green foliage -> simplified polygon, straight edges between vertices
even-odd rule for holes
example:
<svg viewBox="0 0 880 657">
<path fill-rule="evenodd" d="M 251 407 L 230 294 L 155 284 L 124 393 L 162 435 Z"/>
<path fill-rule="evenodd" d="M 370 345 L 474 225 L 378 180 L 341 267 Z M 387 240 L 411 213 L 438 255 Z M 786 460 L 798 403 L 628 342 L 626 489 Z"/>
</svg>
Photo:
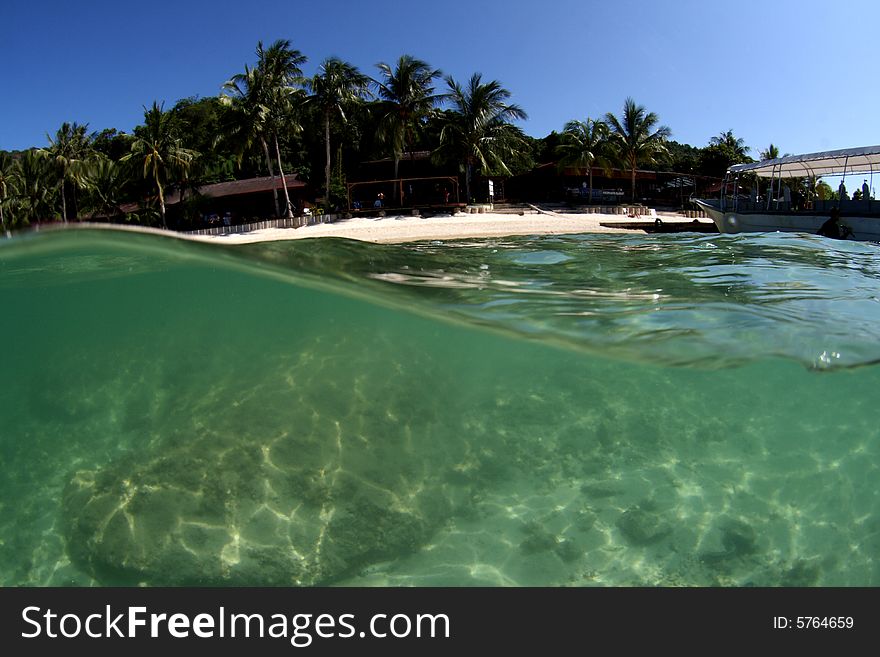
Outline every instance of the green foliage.
<svg viewBox="0 0 880 657">
<path fill-rule="evenodd" d="M 130 153 L 123 158 L 124 162 L 132 161 L 142 167 L 143 177 L 151 180 L 157 193 L 162 226 L 166 228 L 165 191 L 169 179 L 184 180 L 193 161 L 199 155 L 195 151 L 182 147 L 180 143 L 179 126 L 175 125 L 172 114 L 164 111 L 163 107 L 154 101 L 150 109 L 145 108 L 145 117 L 144 124 L 135 130 L 136 139 L 132 142 Z"/>
<path fill-rule="evenodd" d="M 402 55 L 399 59 L 394 68 L 383 62 L 378 64 L 380 79 L 374 82 L 379 102 L 377 108 L 381 116 L 378 126 L 377 135 L 380 141 L 391 153 L 394 159 L 394 178 L 398 177 L 398 164 L 404 152 L 416 142 L 418 133 L 423 129 L 439 98 L 434 92 L 434 80 L 441 76 L 441 70 L 432 68 L 425 62 L 408 55 Z"/>
<path fill-rule="evenodd" d="M 12 165 L 7 175 L 10 184 L 7 190 L 7 201 L 10 217 L 5 221 L 10 229 L 57 218 L 57 204 L 59 189 L 57 182 L 57 169 L 44 150 L 32 149 L 23 153 Z"/>
<path fill-rule="evenodd" d="M 95 152 L 111 160 L 117 161 L 127 154 L 130 150 L 133 136 L 128 134 L 117 131 L 115 128 L 109 128 L 93 134 L 92 139 L 92 147 Z"/>
<path fill-rule="evenodd" d="M 196 184 L 215 183 L 234 179 L 234 166 L 237 156 L 228 141 L 220 139 L 230 109 L 217 96 L 199 99 L 192 97 L 179 100 L 170 111 L 170 119 L 173 124 L 173 132 L 179 136 L 180 146 L 200 154 L 192 163 L 190 169 L 190 182 Z"/>
<path fill-rule="evenodd" d="M 735 164 L 748 160 L 747 153 L 751 148 L 746 146 L 744 140 L 735 136 L 732 130 L 728 130 L 710 139 L 710 145 L 718 148 L 729 155 Z"/>
<path fill-rule="evenodd" d="M 771 143 L 768 147 L 760 152 L 759 156 L 760 160 L 764 160 L 775 159 L 780 157 L 780 153 L 778 147 Z"/>
<path fill-rule="evenodd" d="M 533 159 L 538 163 L 546 163 L 554 161 L 557 156 L 557 149 L 562 142 L 562 135 L 553 130 L 550 134 L 540 139 L 529 138 L 532 146 Z"/>
<path fill-rule="evenodd" d="M 652 164 L 659 158 L 667 153 L 665 144 L 672 131 L 665 125 L 655 129 L 659 120 L 656 114 L 652 112 L 648 113 L 644 107 L 636 104 L 632 98 L 626 98 L 620 119 L 611 113 L 606 114 L 605 120 L 609 127 L 610 133 L 609 142 L 613 159 L 631 172 L 631 199 L 635 202 L 635 185 L 636 169 L 641 165 Z"/>
<path fill-rule="evenodd" d="M 324 127 L 326 160 L 325 167 L 325 198 L 328 204 L 331 203 L 331 121 L 337 116 L 345 122 L 347 109 L 354 106 L 369 95 L 369 78 L 359 72 L 356 67 L 337 58 L 330 58 L 323 62 L 318 73 L 309 81 L 308 85 L 312 92 L 309 101 L 318 107 L 323 118 Z"/>
<path fill-rule="evenodd" d="M 567 123 L 556 150 L 559 157 L 559 167 L 572 167 L 584 170 L 588 177 L 589 183 L 589 198 L 592 202 L 593 190 L 593 168 L 598 165 L 607 172 L 611 170 L 611 160 L 614 156 L 608 125 L 603 122 L 588 118 L 584 121 L 574 120 Z"/>
<path fill-rule="evenodd" d="M 683 144 L 670 139 L 666 143 L 667 156 L 658 160 L 658 166 L 659 170 L 665 170 L 683 173 L 699 173 L 700 165 L 701 150 L 688 144 Z"/>
<path fill-rule="evenodd" d="M 708 146 L 701 151 L 699 164 L 701 171 L 704 175 L 719 177 L 723 176 L 728 167 L 735 164 L 745 163 L 754 161 L 746 153 L 751 149 L 746 146 L 742 138 L 737 138 L 730 129 L 719 134 L 718 136 L 712 137 Z"/>
<path fill-rule="evenodd" d="M 556 149 L 560 165 L 588 170 L 597 165 L 607 170 L 611 168 L 609 158 L 612 154 L 609 145 L 609 131 L 606 123 L 588 118 L 583 121 L 575 120 L 569 121 L 566 125 Z"/>
<path fill-rule="evenodd" d="M 119 218 L 122 214 L 120 207 L 126 200 L 128 184 L 132 176 L 131 167 L 125 163 L 118 163 L 106 157 L 100 156 L 94 158 L 88 162 L 83 171 L 83 186 L 86 192 L 83 204 L 83 209 L 97 217 L 112 219 Z"/>
<path fill-rule="evenodd" d="M 527 119 L 525 111 L 517 105 L 508 103 L 511 95 L 496 79 L 483 84 L 481 74 L 475 72 L 464 87 L 449 76 L 445 78 L 448 90 L 442 99 L 451 105 L 451 111 L 444 114 L 439 146 L 435 153 L 436 158 L 441 161 L 445 158 L 457 160 L 465 173 L 466 199 L 471 200 L 471 180 L 474 173 L 486 175 L 495 174 L 511 175 L 509 163 L 513 158 L 526 156 L 529 146 L 521 129 L 512 125 L 510 121 Z"/>
<path fill-rule="evenodd" d="M 4 227 L 77 216 L 82 211 L 93 216 L 120 219 L 120 206 L 137 200 L 144 207 L 126 219 L 164 225 L 165 189 L 180 188 L 191 198 L 200 185 L 285 171 L 321 187 L 331 206 L 346 201 L 345 181 L 364 174 L 360 165 L 392 155 L 395 170 L 408 151 L 431 151 L 434 165 L 463 175 L 468 199 L 473 175 L 514 175 L 531 170 L 538 163 L 556 162 L 580 168 L 622 166 L 634 176 L 638 167 L 720 177 L 731 164 L 749 161 L 747 146 L 730 130 L 717 134 L 704 149 L 669 140 L 669 129 L 658 125 L 658 117 L 628 98 L 620 115 L 604 114 L 604 120 L 570 121 L 563 130 L 536 139 L 512 123 L 526 116 L 497 81 L 484 83 L 478 73 L 463 85 L 447 76 L 442 94 L 434 90 L 441 71 L 409 55 L 378 65 L 377 80 L 371 80 L 350 64 L 334 57 L 325 59 L 314 78 L 304 80 L 301 68 L 307 58 L 284 39 L 267 46 L 258 41 L 255 60 L 224 84 L 219 97 L 179 99 L 169 111 L 156 104 L 145 110 L 144 122 L 129 135 L 112 128 L 89 134 L 86 125 L 63 123 L 45 149 L 5 155 L 0 161 L 0 222 Z M 181 206 L 183 215 L 197 211 L 198 199 Z M 777 157 L 780 151 L 771 143 L 760 157 Z M 793 192 L 809 183 L 789 180 Z M 276 188 L 275 215 L 282 213 Z M 253 213 L 270 215 L 270 208 L 258 208 Z"/>
<path fill-rule="evenodd" d="M 247 151 L 258 143 L 262 148 L 270 175 L 274 175 L 274 165 L 278 165 L 280 177 L 284 177 L 283 162 L 281 149 L 282 133 L 298 133 L 302 131 L 301 120 L 303 114 L 305 97 L 302 88 L 306 83 L 300 66 L 308 60 L 299 50 L 293 49 L 289 40 L 277 40 L 267 48 L 263 47 L 262 41 L 258 42 L 256 53 L 258 60 L 254 68 L 245 67 L 245 72 L 234 75 L 223 87 L 225 94 L 220 100 L 232 109 L 229 122 L 231 142 L 239 164 Z M 285 199 L 287 217 L 293 217 L 293 211 L 286 185 L 281 184 Z M 275 214 L 280 215 L 276 190 L 275 195 Z M 275 162 L 269 154 L 270 143 L 274 146 Z"/>
<path fill-rule="evenodd" d="M 40 151 L 53 163 L 58 181 L 61 217 L 65 223 L 68 219 L 68 196 L 74 208 L 76 201 L 76 190 L 83 186 L 82 175 L 84 164 L 94 154 L 91 137 L 87 131 L 88 126 L 64 122 L 56 133 L 55 138 L 49 137 L 50 146 Z"/>
</svg>

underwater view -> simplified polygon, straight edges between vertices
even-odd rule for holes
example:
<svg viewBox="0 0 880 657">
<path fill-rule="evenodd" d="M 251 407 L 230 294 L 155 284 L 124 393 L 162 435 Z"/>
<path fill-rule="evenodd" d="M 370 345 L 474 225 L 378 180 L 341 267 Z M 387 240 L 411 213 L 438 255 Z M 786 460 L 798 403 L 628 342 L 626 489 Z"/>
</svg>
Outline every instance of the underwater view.
<svg viewBox="0 0 880 657">
<path fill-rule="evenodd" d="M 327 238 L 224 247 L 126 231 L 74 229 L 26 234 L 0 243 L 0 586 L 315 586 L 880 586 L 880 271 L 877 246 L 796 234 L 544 236 L 381 245 Z"/>
</svg>

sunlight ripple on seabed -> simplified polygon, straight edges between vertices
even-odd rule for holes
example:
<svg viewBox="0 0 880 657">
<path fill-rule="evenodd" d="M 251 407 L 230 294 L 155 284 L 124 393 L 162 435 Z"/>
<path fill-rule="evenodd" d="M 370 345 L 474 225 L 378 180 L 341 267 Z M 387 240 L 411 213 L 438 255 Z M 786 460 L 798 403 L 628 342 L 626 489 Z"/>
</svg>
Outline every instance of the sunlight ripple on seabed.
<svg viewBox="0 0 880 657">
<path fill-rule="evenodd" d="M 835 251 L 802 236 L 700 237 L 579 236 L 472 240 L 462 243 L 380 246 L 333 240 L 227 248 L 173 242 L 156 236 L 82 232 L 13 240 L 0 248 L 0 332 L 14 341 L 0 369 L 0 584 L 5 585 L 738 586 L 875 586 L 880 583 L 879 428 L 870 391 L 880 385 L 876 257 L 869 246 L 841 244 Z"/>
</svg>

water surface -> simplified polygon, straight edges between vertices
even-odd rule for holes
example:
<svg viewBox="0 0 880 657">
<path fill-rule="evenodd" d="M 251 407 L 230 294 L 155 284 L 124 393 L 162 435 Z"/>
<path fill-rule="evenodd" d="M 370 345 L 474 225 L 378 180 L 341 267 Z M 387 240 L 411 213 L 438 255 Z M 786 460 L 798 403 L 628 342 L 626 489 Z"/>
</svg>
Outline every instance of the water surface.
<svg viewBox="0 0 880 657">
<path fill-rule="evenodd" d="M 0 386 L 0 584 L 7 585 L 291 585 L 760 585 L 877 586 L 880 545 L 880 424 L 874 402 L 880 354 L 877 246 L 796 235 L 708 236 L 601 235 L 429 242 L 390 246 L 326 239 L 220 247 L 125 232 L 62 230 L 0 242 L 0 334 L 4 339 Z"/>
</svg>

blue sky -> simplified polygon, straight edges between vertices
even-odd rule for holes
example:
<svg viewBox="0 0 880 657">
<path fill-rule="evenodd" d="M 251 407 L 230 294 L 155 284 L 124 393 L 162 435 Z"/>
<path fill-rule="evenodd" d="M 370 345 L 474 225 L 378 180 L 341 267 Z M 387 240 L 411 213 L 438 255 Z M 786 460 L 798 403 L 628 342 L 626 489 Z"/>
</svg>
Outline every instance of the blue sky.
<svg viewBox="0 0 880 657">
<path fill-rule="evenodd" d="M 313 73 L 322 59 L 334 55 L 358 65 L 367 75 L 376 75 L 375 64 L 408 53 L 462 80 L 476 72 L 501 81 L 531 117 L 521 125 L 531 135 L 541 137 L 573 118 L 600 117 L 609 111 L 618 113 L 627 95 L 657 114 L 678 141 L 704 147 L 711 137 L 730 128 L 756 152 L 772 142 L 783 152 L 797 153 L 880 143 L 875 122 L 880 95 L 873 49 L 880 20 L 880 1 L 846 0 L 835 7 L 823 0 L 740 0 L 732 3 L 692 0 L 531 0 L 446 0 L 432 3 L 400 0 L 262 0 L 250 3 L 227 0 L 130 1 L 4 0 L 0 18 L 0 59 L 4 64 L 4 81 L 0 104 L 0 150 L 42 146 L 63 121 L 87 122 L 92 130 L 113 127 L 128 131 L 142 119 L 144 106 L 156 99 L 170 107 L 179 97 L 216 95 L 222 83 L 253 60 L 256 42 L 287 38 L 310 59 L 305 73 Z"/>
</svg>

